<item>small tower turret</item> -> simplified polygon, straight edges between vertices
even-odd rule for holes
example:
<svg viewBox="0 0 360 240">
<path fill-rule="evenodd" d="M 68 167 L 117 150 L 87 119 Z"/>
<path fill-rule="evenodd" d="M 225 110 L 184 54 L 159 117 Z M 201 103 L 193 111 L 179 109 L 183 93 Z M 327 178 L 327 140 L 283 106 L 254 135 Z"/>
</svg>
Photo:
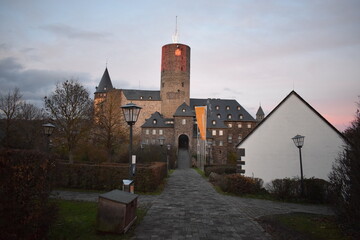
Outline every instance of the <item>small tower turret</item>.
<svg viewBox="0 0 360 240">
<path fill-rule="evenodd" d="M 256 121 L 260 122 L 264 119 L 265 115 L 265 114 L 262 108 L 261 109 L 261 105 L 260 105 L 258 110 L 256 114 Z"/>
</svg>

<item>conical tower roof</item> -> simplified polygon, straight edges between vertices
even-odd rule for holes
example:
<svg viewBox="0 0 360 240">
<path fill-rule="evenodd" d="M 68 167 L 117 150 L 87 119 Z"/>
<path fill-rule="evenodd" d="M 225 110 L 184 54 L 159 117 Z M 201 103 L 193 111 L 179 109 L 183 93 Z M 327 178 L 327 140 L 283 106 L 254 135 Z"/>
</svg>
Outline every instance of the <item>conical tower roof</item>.
<svg viewBox="0 0 360 240">
<path fill-rule="evenodd" d="M 260 115 L 258 116 L 264 116 L 265 114 L 262 108 L 261 107 L 260 105 L 259 108 L 256 114 L 256 116 Z"/>
<path fill-rule="evenodd" d="M 96 89 L 95 93 L 103 93 L 113 89 L 113 87 L 108 71 L 108 69 L 106 68 L 100 82 L 98 87 L 96 87 Z"/>
</svg>

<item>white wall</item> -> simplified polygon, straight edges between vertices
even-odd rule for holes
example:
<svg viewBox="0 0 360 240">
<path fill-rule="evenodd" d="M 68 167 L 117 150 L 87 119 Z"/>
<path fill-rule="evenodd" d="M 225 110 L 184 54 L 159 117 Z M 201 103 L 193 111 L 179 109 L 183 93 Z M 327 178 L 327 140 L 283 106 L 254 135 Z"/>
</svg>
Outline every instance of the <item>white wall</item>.
<svg viewBox="0 0 360 240">
<path fill-rule="evenodd" d="M 305 136 L 304 145 L 302 149 L 303 169 L 304 177 L 308 178 L 313 177 L 327 179 L 333 163 L 344 143 L 340 135 L 325 122 L 293 93 L 265 122 L 242 143 L 240 144 L 239 148 L 245 148 L 245 157 L 241 157 L 245 162 L 245 175 L 262 178 L 265 183 L 277 178 L 300 176 L 300 165 L 298 148 L 294 144 L 291 138 L 298 134 Z"/>
</svg>

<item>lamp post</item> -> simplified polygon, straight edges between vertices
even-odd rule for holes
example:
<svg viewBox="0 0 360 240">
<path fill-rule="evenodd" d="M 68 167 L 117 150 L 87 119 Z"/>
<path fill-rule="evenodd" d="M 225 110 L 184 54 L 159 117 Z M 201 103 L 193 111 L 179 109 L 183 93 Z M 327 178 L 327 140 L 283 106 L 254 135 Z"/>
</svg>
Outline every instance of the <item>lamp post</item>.
<svg viewBox="0 0 360 240">
<path fill-rule="evenodd" d="M 50 123 L 47 123 L 42 125 L 44 132 L 44 133 L 47 137 L 47 145 L 46 143 L 47 152 L 51 151 L 50 150 L 50 137 L 52 134 L 55 128 L 55 126 L 54 125 Z"/>
<path fill-rule="evenodd" d="M 169 154 L 171 149 L 171 145 L 169 143 L 167 146 L 167 172 L 169 172 Z"/>
<path fill-rule="evenodd" d="M 300 135 L 296 135 L 296 136 L 292 138 L 293 141 L 296 147 L 298 147 L 299 151 L 300 161 L 301 179 L 301 196 L 304 196 L 304 186 L 303 175 L 302 160 L 301 149 L 304 143 L 304 139 L 305 137 Z"/>
<path fill-rule="evenodd" d="M 138 118 L 140 111 L 142 108 L 133 103 L 129 103 L 127 104 L 121 107 L 121 108 L 123 112 L 125 120 L 128 124 L 130 127 L 130 134 L 129 153 L 129 178 L 131 179 L 133 174 L 132 171 L 132 140 L 133 134 L 132 127 L 136 122 Z"/>
</svg>

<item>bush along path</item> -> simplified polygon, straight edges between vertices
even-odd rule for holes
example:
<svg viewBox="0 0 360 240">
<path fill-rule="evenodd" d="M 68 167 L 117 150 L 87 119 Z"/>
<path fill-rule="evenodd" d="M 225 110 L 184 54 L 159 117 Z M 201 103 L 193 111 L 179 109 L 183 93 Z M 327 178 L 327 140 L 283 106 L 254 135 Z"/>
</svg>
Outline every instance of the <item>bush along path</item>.
<svg viewBox="0 0 360 240">
<path fill-rule="evenodd" d="M 282 203 L 263 200 L 242 198 L 222 195 L 216 192 L 209 182 L 208 182 L 192 169 L 177 169 L 170 177 L 163 193 L 154 201 L 143 221 L 136 229 L 136 239 L 271 239 L 254 219 L 260 216 L 293 212 L 303 212 L 329 215 L 333 214 L 331 210 L 323 206 L 291 204 L 292 203 Z"/>
</svg>

